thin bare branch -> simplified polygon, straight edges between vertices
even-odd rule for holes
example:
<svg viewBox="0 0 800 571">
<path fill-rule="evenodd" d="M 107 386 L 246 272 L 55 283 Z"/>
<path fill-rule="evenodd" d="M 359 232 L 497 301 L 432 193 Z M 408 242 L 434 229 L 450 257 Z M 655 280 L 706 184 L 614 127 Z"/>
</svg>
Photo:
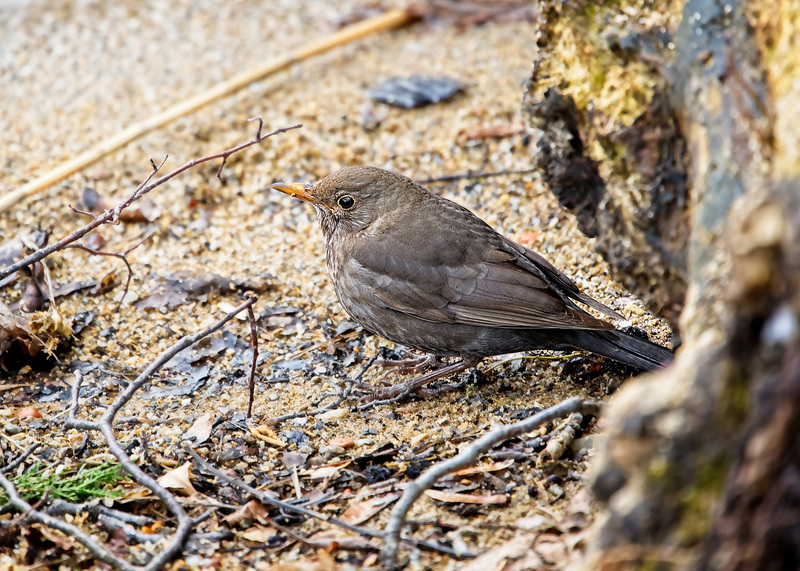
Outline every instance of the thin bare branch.
<svg viewBox="0 0 800 571">
<path fill-rule="evenodd" d="M 212 102 L 227 96 L 248 85 L 306 59 L 373 34 L 397 28 L 412 22 L 417 17 L 413 10 L 392 9 L 372 18 L 352 24 L 324 38 L 314 40 L 308 44 L 299 47 L 287 54 L 265 61 L 255 68 L 243 71 L 228 79 L 175 104 L 160 112 L 131 125 L 70 160 L 61 164 L 19 188 L 0 197 L 0 213 L 20 200 L 64 179 L 147 133 L 163 126 L 179 117 L 187 115 Z"/>
<path fill-rule="evenodd" d="M 155 567 L 148 566 L 143 568 L 132 565 L 107 550 L 81 529 L 61 519 L 36 510 L 33 506 L 21 498 L 12 482 L 0 472 L 0 485 L 8 497 L 8 502 L 19 511 L 25 514 L 25 518 L 31 521 L 43 524 L 60 531 L 74 538 L 99 560 L 123 571 L 138 571 L 145 569 L 155 571 Z"/>
<path fill-rule="evenodd" d="M 258 355 L 258 338 L 256 325 L 256 321 L 252 305 L 247 308 L 250 327 L 251 346 L 253 351 L 252 358 L 252 362 L 249 377 L 249 396 L 247 418 L 251 418 L 252 414 L 252 408 L 254 400 L 255 384 L 255 374 Z M 260 129 L 261 121 L 259 118 L 259 135 L 260 133 Z"/>
<path fill-rule="evenodd" d="M 109 450 L 116 458 L 124 470 L 130 474 L 137 482 L 145 486 L 168 507 L 178 520 L 178 526 L 172 537 L 171 543 L 144 567 L 133 566 L 108 551 L 79 529 L 61 520 L 35 510 L 28 515 L 29 519 L 54 527 L 74 537 L 99 559 L 125 571 L 134 570 L 153 571 L 161 568 L 178 553 L 196 524 L 196 520 L 189 517 L 175 497 L 134 463 L 116 438 L 113 426 L 115 416 L 144 384 L 175 355 L 223 326 L 235 316 L 255 303 L 256 298 L 249 298 L 231 312 L 213 324 L 194 334 L 186 336 L 165 351 L 142 372 L 106 410 L 98 423 L 76 418 L 82 376 L 77 374 L 72 388 L 73 392 L 69 417 L 65 425 L 68 428 L 100 431 L 106 440 Z M 16 498 L 11 504 L 18 508 L 26 510 L 31 507 L 19 497 L 10 481 L 1 482 L 11 499 L 12 495 Z"/>
<path fill-rule="evenodd" d="M 152 171 L 130 196 L 114 208 L 105 211 L 101 214 L 96 216 L 90 223 L 74 231 L 57 242 L 34 252 L 19 261 L 0 270 L 0 280 L 29 265 L 41 260 L 54 252 L 65 248 L 68 244 L 72 244 L 98 227 L 104 224 L 118 222 L 120 212 L 152 190 L 187 170 L 199 164 L 221 158 L 226 158 L 234 153 L 256 144 L 270 137 L 303 126 L 299 124 L 290 127 L 276 129 L 262 136 L 259 128 L 257 133 L 258 137 L 252 140 L 222 152 L 189 161 L 180 167 L 148 184 L 148 183 L 160 169 L 166 161 L 166 157 L 159 166 L 151 158 Z"/>
<path fill-rule="evenodd" d="M 456 471 L 475 464 L 480 456 L 502 441 L 527 433 L 552 420 L 576 412 L 581 412 L 589 414 L 597 414 L 600 408 L 600 403 L 587 403 L 578 397 L 574 397 L 546 409 L 522 421 L 495 429 L 475 441 L 457 455 L 447 460 L 434 465 L 424 472 L 406 488 L 403 495 L 393 509 L 385 533 L 386 542 L 381 555 L 385 567 L 392 568 L 396 565 L 397 551 L 408 512 L 414 503 L 424 492 L 432 487 L 439 478 Z"/>
<path fill-rule="evenodd" d="M 384 537 L 384 533 L 346 523 L 334 517 L 329 517 L 300 506 L 284 502 L 271 497 L 239 480 L 226 474 L 212 465 L 200 456 L 187 442 L 184 448 L 200 465 L 204 470 L 220 479 L 245 491 L 263 503 L 287 511 L 296 513 L 334 525 L 367 537 L 376 538 Z M 448 547 L 435 543 L 410 539 L 401 539 L 400 541 L 419 547 L 449 555 L 453 557 L 462 558 L 475 557 L 470 553 L 457 553 Z"/>
<path fill-rule="evenodd" d="M 146 236 L 130 247 L 122 253 L 110 252 L 94 250 L 82 244 L 72 243 L 74 244 L 68 244 L 65 248 L 79 249 L 93 255 L 113 257 L 121 259 L 126 266 L 127 270 L 127 277 L 124 289 L 115 309 L 115 312 L 119 310 L 129 290 L 130 283 L 132 279 L 133 275 L 132 267 L 127 258 L 127 255 L 152 237 L 153 233 Z"/>
<path fill-rule="evenodd" d="M 25 461 L 40 445 L 38 442 L 33 444 L 29 447 L 19 456 L 13 461 L 6 466 L 0 469 L 0 473 L 9 473 L 15 469 Z"/>
<path fill-rule="evenodd" d="M 478 172 L 468 171 L 467 173 L 422 179 L 415 181 L 421 184 L 428 184 L 446 182 L 450 182 L 465 179 L 488 178 L 502 176 L 528 174 L 538 172 L 538 169 L 533 169 L 500 171 L 492 172 Z"/>
</svg>

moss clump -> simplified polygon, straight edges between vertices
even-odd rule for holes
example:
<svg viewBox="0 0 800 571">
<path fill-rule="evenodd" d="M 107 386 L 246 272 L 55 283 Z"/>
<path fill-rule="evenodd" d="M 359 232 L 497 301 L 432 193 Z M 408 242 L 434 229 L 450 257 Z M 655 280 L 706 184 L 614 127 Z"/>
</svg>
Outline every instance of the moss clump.
<svg viewBox="0 0 800 571">
<path fill-rule="evenodd" d="M 11 480 L 21 497 L 28 502 L 39 500 L 46 492 L 49 498 L 56 498 L 71 502 L 77 502 L 99 497 L 117 498 L 122 496 L 122 492 L 112 488 L 125 478 L 125 474 L 120 465 L 107 462 L 99 466 L 90 467 L 82 466 L 73 474 L 68 474 L 54 470 L 44 470 L 41 464 L 34 464 L 23 474 Z M 7 504 L 8 498 L 0 491 L 0 505 Z"/>
<path fill-rule="evenodd" d="M 730 463 L 730 457 L 720 455 L 714 458 L 709 458 L 698 467 L 694 481 L 686 486 L 679 500 L 680 510 L 680 522 L 675 528 L 677 532 L 679 541 L 685 545 L 693 545 L 705 539 L 710 532 L 716 513 L 716 508 L 722 495 Z"/>
</svg>

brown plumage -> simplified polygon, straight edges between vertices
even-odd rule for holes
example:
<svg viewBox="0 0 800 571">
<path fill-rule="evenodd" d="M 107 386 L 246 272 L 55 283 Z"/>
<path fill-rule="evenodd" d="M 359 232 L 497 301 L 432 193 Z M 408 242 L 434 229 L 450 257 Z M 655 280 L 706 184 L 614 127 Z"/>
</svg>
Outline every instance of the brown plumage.
<svg viewBox="0 0 800 571">
<path fill-rule="evenodd" d="M 502 236 L 465 208 L 436 195 L 405 176 L 374 167 L 352 167 L 330 174 L 314 186 L 281 182 L 271 187 L 313 204 L 325 237 L 326 262 L 337 294 L 347 313 L 365 328 L 398 343 L 439 356 L 461 356 L 466 367 L 492 355 L 539 349 L 590 351 L 646 370 L 671 362 L 672 353 L 665 348 L 616 330 L 611 324 L 591 316 L 575 303 L 583 303 L 617 319 L 620 315 L 580 291 L 568 277 L 536 253 Z"/>
</svg>

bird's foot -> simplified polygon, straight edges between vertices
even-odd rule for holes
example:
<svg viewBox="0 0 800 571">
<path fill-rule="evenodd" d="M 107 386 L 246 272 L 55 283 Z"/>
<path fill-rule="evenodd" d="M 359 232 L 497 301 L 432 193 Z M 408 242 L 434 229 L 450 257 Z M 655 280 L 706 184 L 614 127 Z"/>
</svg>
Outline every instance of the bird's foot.
<svg viewBox="0 0 800 571">
<path fill-rule="evenodd" d="M 426 385 L 437 379 L 460 372 L 474 365 L 476 363 L 460 361 L 434 370 L 410 380 L 402 383 L 380 388 L 372 388 L 372 393 L 366 397 L 371 401 L 358 407 L 361 410 L 381 404 L 386 404 L 399 401 L 414 393 L 420 394 L 424 396 L 434 396 L 440 392 L 438 391 L 427 389 Z"/>
<path fill-rule="evenodd" d="M 375 364 L 384 368 L 389 368 L 394 369 L 401 374 L 416 374 L 420 373 L 428 367 L 433 366 L 440 366 L 441 364 L 435 355 L 422 355 L 400 360 L 379 359 L 375 361 Z"/>
</svg>

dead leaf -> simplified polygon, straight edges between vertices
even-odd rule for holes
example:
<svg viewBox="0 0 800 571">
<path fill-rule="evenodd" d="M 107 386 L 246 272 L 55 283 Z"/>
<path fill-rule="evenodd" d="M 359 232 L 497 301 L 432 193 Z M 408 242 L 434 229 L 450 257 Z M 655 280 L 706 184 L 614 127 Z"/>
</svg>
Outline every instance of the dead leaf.
<svg viewBox="0 0 800 571">
<path fill-rule="evenodd" d="M 119 219 L 126 222 L 151 222 L 157 219 L 160 215 L 160 209 L 152 199 L 146 197 L 139 200 L 136 207 L 123 209 L 119 214 Z M 116 200 L 103 197 L 93 188 L 85 187 L 83 194 L 83 203 L 91 212 L 98 212 L 117 207 Z"/>
<path fill-rule="evenodd" d="M 497 471 L 505 469 L 509 467 L 514 463 L 514 459 L 508 459 L 503 461 L 486 464 L 479 466 L 475 466 L 466 468 L 452 473 L 455 476 L 461 476 L 482 473 Z"/>
<path fill-rule="evenodd" d="M 413 450 L 423 441 L 429 439 L 429 435 L 426 433 L 420 433 L 411 438 L 409 445 Z"/>
<path fill-rule="evenodd" d="M 157 479 L 158 483 L 165 488 L 181 490 L 188 496 L 196 495 L 197 493 L 190 481 L 190 463 L 187 462 L 176 468 L 166 473 Z"/>
<path fill-rule="evenodd" d="M 307 538 L 311 542 L 315 545 L 331 549 L 337 548 L 345 550 L 371 550 L 375 549 L 377 545 L 370 540 L 364 537 L 350 534 L 344 530 L 332 529 L 316 532 Z"/>
<path fill-rule="evenodd" d="M 253 499 L 248 502 L 223 518 L 223 521 L 230 524 L 237 524 L 246 520 L 257 521 L 265 525 L 269 520 L 269 510 L 258 500 Z"/>
<path fill-rule="evenodd" d="M 277 534 L 277 532 L 273 527 L 269 526 L 254 525 L 245 531 L 237 533 L 238 536 L 249 541 L 260 543 L 267 543 L 271 537 Z"/>
<path fill-rule="evenodd" d="M 44 346 L 44 342 L 36 335 L 29 325 L 26 317 L 14 314 L 4 303 L 0 302 L 0 356 L 7 352 L 11 347 L 17 344 L 25 355 L 36 356 Z"/>
<path fill-rule="evenodd" d="M 317 418 L 324 421 L 329 420 L 342 419 L 346 417 L 349 413 L 349 409 L 345 407 L 329 410 L 317 416 Z"/>
<path fill-rule="evenodd" d="M 307 470 L 301 473 L 301 476 L 308 477 L 312 480 L 321 480 L 335 476 L 338 471 L 347 466 L 352 462 L 346 461 L 319 467 L 314 469 Z"/>
<path fill-rule="evenodd" d="M 278 447 L 286 447 L 285 443 L 279 439 L 276 433 L 266 425 L 261 425 L 256 427 L 252 426 L 248 428 L 253 436 L 258 439 Z"/>
<path fill-rule="evenodd" d="M 163 529 L 164 525 L 161 521 L 156 521 L 151 525 L 146 525 L 141 528 L 141 532 L 148 534 L 154 534 L 159 533 L 159 531 Z"/>
<path fill-rule="evenodd" d="M 402 496 L 402 492 L 395 492 L 386 494 L 353 504 L 348 507 L 339 519 L 344 522 L 354 525 L 358 525 L 366 521 Z"/>
<path fill-rule="evenodd" d="M 117 498 L 114 500 L 118 503 L 126 503 L 140 500 L 144 498 L 152 497 L 152 492 L 147 488 L 143 486 L 137 486 L 127 491 L 122 498 Z"/>
<path fill-rule="evenodd" d="M 534 533 L 518 533 L 515 537 L 504 543 L 494 547 L 483 553 L 460 569 L 463 571 L 485 571 L 491 569 L 501 569 L 505 570 L 507 567 L 507 562 L 514 561 L 531 553 L 531 549 L 536 536 Z M 539 558 L 540 567 L 531 567 L 531 569 L 540 569 L 542 562 Z"/>
<path fill-rule="evenodd" d="M 41 532 L 42 536 L 53 543 L 54 543 L 57 548 L 62 551 L 67 552 L 71 551 L 75 544 L 72 538 L 68 537 L 58 530 L 51 529 L 44 525 L 34 524 L 37 529 Z"/>
<path fill-rule="evenodd" d="M 36 408 L 32 407 L 25 407 L 20 409 L 17 414 L 17 418 L 21 419 L 26 418 L 43 418 L 39 412 Z"/>
<path fill-rule="evenodd" d="M 29 233 L 21 233 L 12 239 L 0 244 L 0 267 L 5 267 L 10 265 L 22 258 L 26 248 L 31 251 L 38 249 L 45 245 L 48 237 L 48 233 L 42 230 L 35 230 Z M 0 281 L 0 287 L 2 287 L 15 279 L 17 272 L 15 272 Z"/>
<path fill-rule="evenodd" d="M 491 504 L 505 504 L 508 500 L 508 496 L 504 494 L 478 495 L 447 492 L 436 490 L 427 490 L 425 494 L 435 500 L 444 502 L 453 503 Z"/>
<path fill-rule="evenodd" d="M 211 433 L 213 424 L 211 420 L 211 415 L 207 413 L 199 417 L 187 431 L 184 435 L 184 439 L 195 437 L 194 444 L 200 444 L 206 441 L 209 437 Z"/>
<path fill-rule="evenodd" d="M 282 460 L 285 466 L 290 469 L 302 467 L 305 463 L 309 455 L 296 452 L 284 452 L 282 455 Z"/>
<path fill-rule="evenodd" d="M 328 442 L 329 446 L 334 446 L 342 448 L 348 448 L 354 446 L 355 443 L 353 439 L 348 437 L 335 437 Z"/>
<path fill-rule="evenodd" d="M 238 280 L 212 273 L 184 271 L 176 271 L 155 278 L 149 287 L 149 294 L 136 302 L 136 309 L 148 309 L 165 307 L 170 310 L 188 301 L 194 300 L 205 302 L 211 297 L 219 293 L 233 290 L 250 289 L 257 291 L 261 291 L 269 287 L 269 281 L 272 276 L 260 276 L 252 279 Z"/>
</svg>

